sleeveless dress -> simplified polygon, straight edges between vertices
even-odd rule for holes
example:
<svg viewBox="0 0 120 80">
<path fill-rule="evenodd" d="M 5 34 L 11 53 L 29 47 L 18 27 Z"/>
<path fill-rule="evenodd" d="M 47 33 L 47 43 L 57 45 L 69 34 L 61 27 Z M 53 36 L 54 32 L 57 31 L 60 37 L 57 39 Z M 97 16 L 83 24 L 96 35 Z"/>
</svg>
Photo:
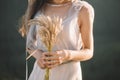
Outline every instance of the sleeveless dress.
<svg viewBox="0 0 120 80">
<path fill-rule="evenodd" d="M 68 15 L 66 19 L 64 19 L 62 25 L 64 26 L 63 29 L 59 35 L 58 40 L 54 46 L 53 49 L 53 51 L 65 49 L 70 50 L 80 50 L 82 46 L 82 42 L 81 35 L 78 23 L 78 17 L 80 10 L 85 2 L 83 1 L 76 1 L 78 2 L 73 2 L 69 10 L 67 15 Z M 58 66 L 51 69 L 50 70 L 50 79 L 48 80 L 82 80 L 82 75 L 80 61 L 69 61 L 71 62 L 64 63 Z M 27 38 L 26 47 L 33 50 L 38 49 L 40 49 L 44 51 L 47 51 L 44 45 L 41 41 L 37 34 L 37 30 L 38 26 L 31 26 L 28 33 Z M 30 75 L 28 80 L 44 80 L 45 70 L 40 68 L 37 63 L 37 60 L 34 65 L 33 69 Z M 38 12 L 35 17 L 36 18 L 40 16 L 38 15 L 42 15 L 40 14 L 42 13 Z M 34 43 L 38 42 L 37 43 L 37 44 Z"/>
</svg>

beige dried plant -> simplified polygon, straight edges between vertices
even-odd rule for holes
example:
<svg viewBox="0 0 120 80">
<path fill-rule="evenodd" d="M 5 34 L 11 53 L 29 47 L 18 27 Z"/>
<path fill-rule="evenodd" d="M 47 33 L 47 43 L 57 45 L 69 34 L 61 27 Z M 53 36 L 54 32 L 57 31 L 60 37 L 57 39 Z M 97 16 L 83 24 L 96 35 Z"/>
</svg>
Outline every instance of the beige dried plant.
<svg viewBox="0 0 120 80">
<path fill-rule="evenodd" d="M 37 18 L 33 19 L 28 22 L 28 26 L 33 25 L 38 25 L 39 26 L 38 30 L 39 28 L 38 33 L 39 35 L 41 40 L 44 44 L 46 47 L 49 53 L 50 52 L 51 52 L 53 47 L 56 42 L 57 38 L 57 36 L 61 31 L 63 27 L 62 24 L 62 19 L 58 17 L 55 17 L 55 16 L 51 18 L 52 17 L 42 15 Z M 46 69 L 45 80 L 49 80 L 49 69 Z M 27 59 L 28 59 L 34 54 L 32 54 L 28 56 Z"/>
</svg>

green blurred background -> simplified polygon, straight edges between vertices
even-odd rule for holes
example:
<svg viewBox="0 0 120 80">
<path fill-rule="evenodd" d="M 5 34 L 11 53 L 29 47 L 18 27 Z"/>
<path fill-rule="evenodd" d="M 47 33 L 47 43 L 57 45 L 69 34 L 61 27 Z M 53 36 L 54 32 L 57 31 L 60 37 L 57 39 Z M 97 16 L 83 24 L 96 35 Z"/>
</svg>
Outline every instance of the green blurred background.
<svg viewBox="0 0 120 80">
<path fill-rule="evenodd" d="M 91 4 L 92 4 L 95 10 L 95 14 L 94 31 L 95 48 L 94 55 L 93 59 L 92 59 L 88 61 L 82 62 L 83 78 L 83 80 L 120 80 L 120 61 L 119 63 L 120 57 L 120 0 L 86 0 Z M 27 5 L 27 0 L 1 0 L 0 5 L 0 80 L 25 80 L 25 39 L 22 38 L 18 32 L 18 22 L 20 18 L 26 9 Z M 30 59 L 32 60 L 29 60 L 30 71 L 31 71 L 34 59 Z"/>
</svg>

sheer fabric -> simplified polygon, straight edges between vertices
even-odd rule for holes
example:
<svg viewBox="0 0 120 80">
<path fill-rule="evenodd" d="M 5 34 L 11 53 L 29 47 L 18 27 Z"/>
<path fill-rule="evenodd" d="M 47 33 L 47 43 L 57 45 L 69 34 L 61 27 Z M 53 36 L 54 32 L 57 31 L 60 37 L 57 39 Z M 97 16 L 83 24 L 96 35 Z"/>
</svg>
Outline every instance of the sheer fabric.
<svg viewBox="0 0 120 80">
<path fill-rule="evenodd" d="M 80 10 L 85 3 L 86 5 L 86 2 L 80 1 L 76 2 L 73 2 L 71 6 L 67 15 L 68 15 L 66 19 L 64 19 L 62 24 L 64 25 L 63 29 L 59 35 L 58 34 L 58 39 L 56 43 L 53 48 L 53 51 L 65 49 L 72 50 L 80 50 L 82 46 L 81 34 L 80 31 L 78 23 L 78 17 Z M 50 80 L 82 80 L 82 74 L 81 69 L 80 62 L 74 61 L 70 61 L 72 62 L 65 63 L 60 65 L 56 67 L 51 69 L 50 72 Z M 32 50 L 39 49 L 44 50 L 42 51 L 47 51 L 44 45 L 41 41 L 37 33 L 37 29 L 40 26 L 31 26 L 27 37 L 26 47 Z M 33 68 L 33 69 L 30 75 L 28 80 L 44 80 L 45 70 L 40 68 L 37 63 L 36 61 Z M 35 18 L 39 17 L 40 14 L 41 16 L 41 12 L 38 12 L 35 17 Z"/>
</svg>

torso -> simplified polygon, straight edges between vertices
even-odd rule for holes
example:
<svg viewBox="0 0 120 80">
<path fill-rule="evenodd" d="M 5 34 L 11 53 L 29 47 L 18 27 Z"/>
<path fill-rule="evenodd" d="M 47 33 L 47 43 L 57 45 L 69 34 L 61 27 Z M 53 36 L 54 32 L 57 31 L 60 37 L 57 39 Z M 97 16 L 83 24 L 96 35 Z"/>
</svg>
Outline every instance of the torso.
<svg viewBox="0 0 120 80">
<path fill-rule="evenodd" d="M 81 8 L 82 7 L 81 2 L 73 2 L 75 3 L 71 3 L 68 8 L 67 8 L 61 11 L 64 11 L 67 13 L 66 19 L 65 17 L 63 20 L 63 24 L 62 22 L 63 28 L 63 29 L 61 33 L 59 34 L 58 38 L 59 38 L 54 47 L 53 46 L 53 50 L 68 49 L 74 50 L 78 50 L 81 49 L 82 44 L 81 35 L 78 22 L 79 17 L 78 19 L 79 12 Z M 36 17 L 40 17 L 38 16 L 40 15 L 53 16 L 51 15 L 59 16 L 61 17 L 61 13 L 63 14 L 63 12 L 57 12 L 58 10 L 58 9 L 55 9 L 51 7 L 47 8 L 46 8 L 43 14 L 43 10 L 38 12 L 38 15 L 37 13 Z M 39 38 L 40 37 L 37 37 L 38 41 L 38 44 L 39 48 L 43 50 L 44 51 L 46 51 L 45 46 L 42 46 L 45 44 L 42 44 L 42 43 Z M 60 9 L 59 10 L 64 9 L 62 8 L 58 8 Z M 50 11 L 52 10 L 54 9 L 54 11 Z M 37 28 L 39 27 L 37 27 L 36 30 L 38 30 Z M 63 18 L 64 15 L 62 15 Z M 66 11 L 64 10 L 68 10 Z"/>
<path fill-rule="evenodd" d="M 53 16 L 51 15 L 56 15 L 62 17 L 65 15 L 63 14 L 68 12 L 66 19 L 64 19 L 62 24 L 63 24 L 64 28 L 63 26 L 63 30 L 62 32 L 59 36 L 60 42 L 59 40 L 53 48 L 53 52 L 55 50 L 67 49 L 74 50 L 80 50 L 81 46 L 82 46 L 81 33 L 79 30 L 78 18 L 79 14 L 80 11 L 83 4 L 83 3 L 84 2 L 80 1 L 76 3 L 72 3 L 68 8 L 59 8 L 59 13 L 58 11 L 57 13 L 58 9 L 56 9 L 54 10 L 53 8 L 49 7 L 46 8 L 44 15 Z M 50 80 L 82 80 L 82 76 L 80 62 L 75 61 L 71 61 L 73 62 L 66 63 L 58 66 L 52 69 L 51 68 L 50 75 L 51 73 L 50 77 Z M 44 78 L 45 70 L 41 69 L 37 64 L 38 63 L 35 63 L 34 68 L 29 78 L 29 80 L 44 80 Z M 37 38 L 37 47 L 43 50 L 44 51 L 46 51 L 45 46 L 42 45 L 44 45 L 40 40 L 38 36 Z M 41 11 L 36 14 L 36 17 L 39 17 L 39 15 L 42 15 L 42 12 Z M 36 26 L 36 31 L 38 27 L 39 26 Z M 65 10 L 62 10 L 63 9 Z"/>
<path fill-rule="evenodd" d="M 49 4 L 46 4 L 44 8 L 45 9 L 41 9 L 44 11 L 42 11 L 44 15 L 52 17 L 54 16 L 58 16 L 63 19 L 67 17 L 69 11 L 72 5 L 72 2 L 69 2 L 64 5 L 62 6 L 53 6 Z"/>
</svg>

